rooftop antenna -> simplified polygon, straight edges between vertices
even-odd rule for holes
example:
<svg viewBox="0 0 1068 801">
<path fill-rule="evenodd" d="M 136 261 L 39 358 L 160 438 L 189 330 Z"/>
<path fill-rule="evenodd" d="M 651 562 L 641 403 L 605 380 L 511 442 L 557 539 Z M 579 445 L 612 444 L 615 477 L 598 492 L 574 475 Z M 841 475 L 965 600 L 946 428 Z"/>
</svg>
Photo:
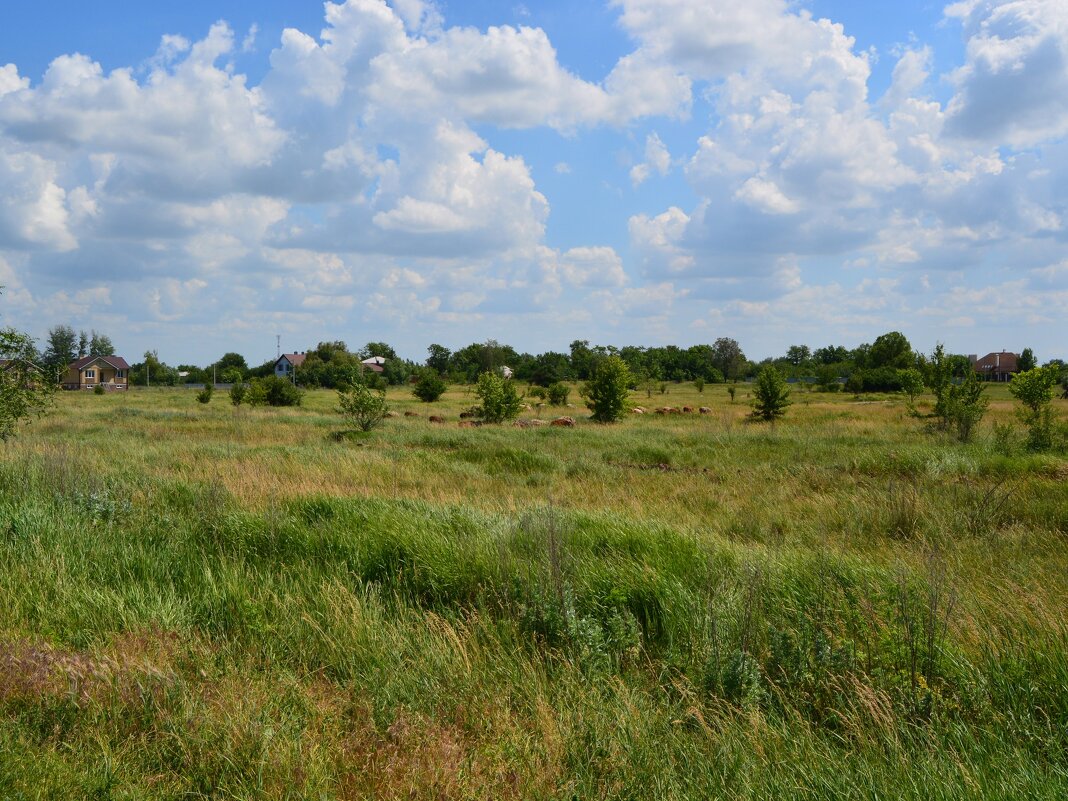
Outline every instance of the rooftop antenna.
<svg viewBox="0 0 1068 801">
<path fill-rule="evenodd" d="M 280 334 L 276 334 L 276 348 L 277 352 L 276 359 L 280 358 L 281 354 L 280 347 Z"/>
</svg>

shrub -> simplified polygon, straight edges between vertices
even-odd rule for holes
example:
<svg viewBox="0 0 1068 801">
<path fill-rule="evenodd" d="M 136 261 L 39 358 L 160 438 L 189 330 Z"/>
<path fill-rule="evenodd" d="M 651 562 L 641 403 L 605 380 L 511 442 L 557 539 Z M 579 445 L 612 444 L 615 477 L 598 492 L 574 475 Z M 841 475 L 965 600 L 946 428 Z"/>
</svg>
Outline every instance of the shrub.
<svg viewBox="0 0 1068 801">
<path fill-rule="evenodd" d="M 103 395 L 107 392 L 102 384 L 97 384 L 93 391 L 95 395 Z"/>
<path fill-rule="evenodd" d="M 431 370 L 425 370 L 420 375 L 413 388 L 413 395 L 421 401 L 427 403 L 437 402 L 447 389 L 445 381 L 435 372 Z"/>
<path fill-rule="evenodd" d="M 737 389 L 735 385 L 730 385 L 727 390 L 732 404 L 735 401 Z"/>
<path fill-rule="evenodd" d="M 1020 410 L 1020 416 L 1029 428 L 1028 445 L 1031 450 L 1045 450 L 1051 448 L 1053 441 L 1053 421 L 1050 407 L 1059 377 L 1058 367 L 1036 368 L 1016 374 L 1009 385 L 1009 392 L 1022 403 L 1024 408 Z"/>
<path fill-rule="evenodd" d="M 791 404 L 789 399 L 790 391 L 784 379 L 777 369 L 772 366 L 768 365 L 760 373 L 755 384 L 754 393 L 755 398 L 753 416 L 766 421 L 772 421 L 784 415 L 787 407 Z"/>
<path fill-rule="evenodd" d="M 602 360 L 597 366 L 593 377 L 586 385 L 588 406 L 592 412 L 593 419 L 599 422 L 606 423 L 617 421 L 626 413 L 627 407 L 628 388 L 631 382 L 631 375 L 627 364 L 619 356 L 611 356 Z"/>
<path fill-rule="evenodd" d="M 234 406 L 240 406 L 245 400 L 248 393 L 248 385 L 240 381 L 233 384 L 229 391 L 229 395 L 231 402 Z"/>
<path fill-rule="evenodd" d="M 250 383 L 246 397 L 248 403 L 252 406 L 268 405 L 273 407 L 294 406 L 300 406 L 303 399 L 303 392 L 288 380 L 275 376 L 268 376 L 264 378 L 253 379 Z"/>
<path fill-rule="evenodd" d="M 548 396 L 547 390 L 545 388 L 538 386 L 531 386 L 527 393 L 532 398 L 542 400 L 546 400 Z"/>
<path fill-rule="evenodd" d="M 859 371 L 854 371 L 848 378 L 845 385 L 846 390 L 853 393 L 854 395 L 858 395 L 864 391 L 864 379 L 863 374 Z"/>
<path fill-rule="evenodd" d="M 901 389 L 902 393 L 907 397 L 908 406 L 910 410 L 914 409 L 916 397 L 924 390 L 924 381 L 922 373 L 914 367 L 906 370 L 900 371 Z"/>
<path fill-rule="evenodd" d="M 499 423 L 516 418 L 520 412 L 521 403 L 512 381 L 493 371 L 488 371 L 480 374 L 475 391 L 482 404 L 477 408 L 477 414 L 482 420 L 492 423 Z"/>
<path fill-rule="evenodd" d="M 695 387 L 699 393 L 703 393 L 705 382 L 704 378 L 698 377 L 693 382 Z"/>
<path fill-rule="evenodd" d="M 567 404 L 570 391 L 570 388 L 565 384 L 561 382 L 556 382 L 549 387 L 547 391 L 547 397 L 550 404 L 556 406 L 564 406 Z"/>
<path fill-rule="evenodd" d="M 985 386 L 978 378 L 974 371 L 970 371 L 963 382 L 958 385 L 949 385 L 945 394 L 946 410 L 949 420 L 954 427 L 961 442 L 969 442 L 976 428 L 984 415 L 990 401 L 984 397 Z"/>
<path fill-rule="evenodd" d="M 380 423 L 387 415 L 389 410 L 385 397 L 385 391 L 372 389 L 363 383 L 355 382 L 347 387 L 338 390 L 340 408 L 339 413 L 350 423 L 362 431 L 369 431 Z"/>
<path fill-rule="evenodd" d="M 211 383 L 205 383 L 204 387 L 196 395 L 196 400 L 202 404 L 207 404 L 211 401 L 214 391 L 214 385 Z"/>
</svg>

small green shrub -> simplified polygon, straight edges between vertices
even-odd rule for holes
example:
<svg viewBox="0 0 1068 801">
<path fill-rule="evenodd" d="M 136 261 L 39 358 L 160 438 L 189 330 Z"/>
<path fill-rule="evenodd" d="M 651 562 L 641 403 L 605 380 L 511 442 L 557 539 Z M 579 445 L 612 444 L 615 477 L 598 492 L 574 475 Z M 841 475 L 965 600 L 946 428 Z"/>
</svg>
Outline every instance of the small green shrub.
<svg viewBox="0 0 1068 801">
<path fill-rule="evenodd" d="M 631 375 L 627 364 L 619 356 L 611 356 L 604 359 L 598 364 L 593 377 L 586 385 L 587 395 L 587 404 L 591 411 L 594 420 L 604 423 L 614 422 L 622 418 L 627 408 L 628 388 L 631 382 Z"/>
<path fill-rule="evenodd" d="M 290 381 L 277 376 L 268 376 L 263 378 L 253 379 L 250 383 L 246 396 L 247 402 L 253 407 L 267 405 L 274 407 L 300 406 L 303 399 L 303 392 Z"/>
<path fill-rule="evenodd" d="M 700 378 L 695 379 L 693 383 L 698 392 L 702 394 L 705 386 L 705 379 L 698 377 Z"/>
<path fill-rule="evenodd" d="M 95 395 L 105 395 L 106 391 L 103 385 L 97 384 L 93 391 Z"/>
<path fill-rule="evenodd" d="M 511 380 L 504 378 L 494 371 L 488 371 L 480 374 L 475 390 L 477 396 L 481 402 L 476 413 L 482 420 L 492 423 L 499 423 L 513 419 L 518 416 L 521 405 L 520 399 Z"/>
<path fill-rule="evenodd" d="M 206 383 L 203 388 L 196 395 L 196 400 L 202 404 L 207 404 L 211 401 L 214 391 L 214 385 L 211 383 Z"/>
<path fill-rule="evenodd" d="M 374 390 L 362 383 L 357 382 L 338 390 L 339 402 L 339 413 L 350 423 L 363 432 L 369 431 L 381 423 L 388 413 L 389 408 L 386 402 L 384 390 Z"/>
<path fill-rule="evenodd" d="M 754 387 L 755 400 L 752 416 L 767 421 L 772 421 L 784 415 L 787 408 L 791 404 L 790 398 L 790 391 L 784 379 L 777 369 L 769 365 L 760 372 Z"/>
<path fill-rule="evenodd" d="M 437 373 L 431 370 L 425 370 L 420 375 L 412 390 L 414 396 L 424 403 L 432 403 L 438 401 L 447 389 L 447 384 Z"/>
<path fill-rule="evenodd" d="M 558 406 L 563 406 L 567 405 L 570 389 L 565 383 L 557 382 L 549 386 L 547 393 L 548 400 L 551 405 Z"/>
<path fill-rule="evenodd" d="M 235 406 L 240 406 L 245 400 L 249 389 L 248 385 L 240 381 L 233 384 L 229 391 L 230 402 Z"/>
</svg>

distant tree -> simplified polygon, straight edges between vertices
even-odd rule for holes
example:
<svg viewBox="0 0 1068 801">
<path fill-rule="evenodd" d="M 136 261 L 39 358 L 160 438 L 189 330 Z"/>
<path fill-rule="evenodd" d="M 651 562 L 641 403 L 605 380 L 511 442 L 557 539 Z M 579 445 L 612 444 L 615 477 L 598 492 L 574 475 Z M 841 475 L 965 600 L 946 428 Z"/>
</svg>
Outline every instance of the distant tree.
<svg viewBox="0 0 1068 801">
<path fill-rule="evenodd" d="M 429 368 L 422 371 L 412 390 L 416 398 L 426 403 L 433 403 L 440 399 L 447 389 L 447 385 L 436 370 Z"/>
<path fill-rule="evenodd" d="M 450 364 L 451 352 L 448 348 L 438 344 L 431 344 L 428 348 L 428 357 L 426 361 L 426 366 L 443 376 L 448 373 Z"/>
<path fill-rule="evenodd" d="M 339 404 L 339 411 L 348 422 L 363 431 L 370 431 L 384 420 L 390 411 L 383 391 L 371 389 L 360 381 L 338 390 Z"/>
<path fill-rule="evenodd" d="M 499 423 L 513 419 L 518 416 L 521 405 L 520 399 L 511 380 L 505 379 L 495 370 L 489 370 L 481 374 L 478 379 L 475 392 L 480 401 L 478 409 L 478 415 L 482 420 L 492 423 Z"/>
<path fill-rule="evenodd" d="M 304 393 L 289 380 L 273 375 L 251 380 L 244 398 L 251 406 L 257 406 L 268 405 L 274 407 L 301 406 Z"/>
<path fill-rule="evenodd" d="M 786 354 L 786 359 L 792 366 L 801 366 L 809 362 L 811 358 L 811 353 L 809 347 L 805 345 L 795 345 L 789 347 Z"/>
<path fill-rule="evenodd" d="M 223 383 L 230 384 L 237 384 L 243 381 L 245 371 L 240 368 L 235 366 L 231 366 L 219 371 L 218 376 Z"/>
<path fill-rule="evenodd" d="M 229 396 L 232 404 L 236 407 L 241 405 L 245 400 L 249 389 L 248 385 L 240 381 L 233 384 L 229 391 Z"/>
<path fill-rule="evenodd" d="M 896 331 L 892 331 L 878 337 L 871 346 L 868 366 L 872 368 L 888 367 L 899 369 L 906 369 L 915 366 L 915 358 L 910 343 L 904 335 Z"/>
<path fill-rule="evenodd" d="M 617 356 L 608 356 L 597 363 L 593 376 L 585 387 L 587 404 L 591 411 L 593 419 L 602 423 L 611 423 L 619 420 L 626 414 L 629 391 L 632 379 L 629 369 L 623 359 Z"/>
<path fill-rule="evenodd" d="M 815 370 L 815 374 L 817 385 L 820 391 L 827 392 L 833 392 L 838 390 L 839 386 L 838 380 L 840 376 L 838 368 L 832 363 L 820 363 Z"/>
<path fill-rule="evenodd" d="M 587 380 L 592 376 L 594 364 L 596 360 L 595 354 L 591 349 L 587 340 L 574 340 L 569 347 L 572 373 L 580 380 Z"/>
<path fill-rule="evenodd" d="M 1021 373 L 1030 371 L 1035 369 L 1037 363 L 1032 348 L 1025 348 L 1020 355 L 1017 365 L 1018 369 Z"/>
<path fill-rule="evenodd" d="M 238 369 L 243 377 L 248 372 L 248 366 L 244 357 L 238 353 L 228 352 L 221 357 L 216 363 L 216 367 L 219 373 L 229 369 Z"/>
<path fill-rule="evenodd" d="M 57 383 L 39 374 L 30 358 L 35 352 L 33 339 L 10 328 L 0 330 L 0 358 L 10 360 L 4 369 L 0 369 L 0 441 L 6 441 L 15 436 L 21 423 L 44 413 L 52 404 Z"/>
<path fill-rule="evenodd" d="M 843 346 L 828 346 L 814 350 L 812 355 L 814 360 L 821 364 L 839 364 L 849 360 L 849 350 Z"/>
<path fill-rule="evenodd" d="M 744 366 L 746 359 L 739 344 L 735 339 L 723 337 L 717 339 L 712 346 L 713 351 L 714 367 L 720 371 L 729 381 L 737 379 Z"/>
<path fill-rule="evenodd" d="M 115 355 L 115 348 L 112 342 L 108 336 L 104 334 L 100 334 L 96 331 L 92 329 L 89 345 L 89 350 L 88 355 L 93 356 L 108 356 Z"/>
<path fill-rule="evenodd" d="M 699 377 L 693 380 L 694 385 L 698 392 L 699 393 L 703 393 L 705 382 L 704 378 Z"/>
<path fill-rule="evenodd" d="M 44 365 L 52 376 L 59 377 L 76 358 L 78 342 L 76 334 L 70 326 L 58 325 L 48 331 L 47 344 L 43 356 Z"/>
<path fill-rule="evenodd" d="M 773 421 L 784 415 L 786 410 L 791 403 L 789 399 L 790 391 L 783 376 L 775 367 L 768 365 L 761 370 L 754 385 L 754 405 L 753 416 L 766 421 Z"/>
<path fill-rule="evenodd" d="M 83 358 L 89 355 L 89 338 L 85 331 L 83 330 L 79 332 L 78 339 L 78 344 L 77 348 L 78 352 L 78 358 Z"/>
<path fill-rule="evenodd" d="M 358 353 L 360 359 L 365 359 L 376 356 L 391 360 L 396 360 L 399 358 L 394 350 L 389 344 L 382 342 L 369 342 Z"/>
</svg>

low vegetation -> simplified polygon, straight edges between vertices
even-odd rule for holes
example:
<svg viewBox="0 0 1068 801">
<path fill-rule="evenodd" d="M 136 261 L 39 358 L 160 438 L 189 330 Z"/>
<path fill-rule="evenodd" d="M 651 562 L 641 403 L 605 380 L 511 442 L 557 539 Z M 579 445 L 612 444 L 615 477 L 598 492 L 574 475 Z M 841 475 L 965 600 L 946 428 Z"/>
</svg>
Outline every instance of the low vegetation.
<svg viewBox="0 0 1068 801">
<path fill-rule="evenodd" d="M 428 409 L 447 424 L 432 423 L 408 389 L 390 390 L 387 402 L 401 413 L 359 439 L 337 439 L 336 392 L 307 392 L 302 407 L 201 406 L 187 389 L 59 395 L 56 411 L 21 430 L 0 455 L 0 797 L 623 798 L 1063 798 L 1068 791 L 1068 631 L 1063 610 L 1068 591 L 1068 462 L 1063 429 L 1068 403 L 1051 400 L 1055 445 L 1041 454 L 999 439 L 992 426 L 1015 427 L 1017 403 L 1003 386 L 988 389 L 989 410 L 968 441 L 927 426 L 935 399 L 920 395 L 913 416 L 901 395 L 796 394 L 788 415 L 774 428 L 750 423 L 747 406 L 731 403 L 725 386 L 670 385 L 674 405 L 707 404 L 709 414 L 631 415 L 613 427 L 580 417 L 575 428 L 455 427 L 470 395 L 455 386 Z M 83 447 L 106 436 L 109 448 Z"/>
</svg>

